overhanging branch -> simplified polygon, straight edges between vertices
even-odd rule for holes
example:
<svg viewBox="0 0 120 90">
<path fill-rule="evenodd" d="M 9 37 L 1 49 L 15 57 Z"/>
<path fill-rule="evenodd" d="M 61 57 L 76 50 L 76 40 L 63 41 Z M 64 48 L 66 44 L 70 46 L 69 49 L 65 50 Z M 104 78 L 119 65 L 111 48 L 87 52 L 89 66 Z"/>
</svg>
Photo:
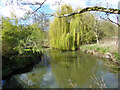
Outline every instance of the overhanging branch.
<svg viewBox="0 0 120 90">
<path fill-rule="evenodd" d="M 89 11 L 98 11 L 112 14 L 120 14 L 120 10 L 117 9 L 107 8 L 95 6 L 96 7 L 88 7 L 83 9 L 79 11 L 68 14 L 66 14 L 59 16 L 59 18 L 72 16 L 73 15 L 83 13 Z"/>
</svg>

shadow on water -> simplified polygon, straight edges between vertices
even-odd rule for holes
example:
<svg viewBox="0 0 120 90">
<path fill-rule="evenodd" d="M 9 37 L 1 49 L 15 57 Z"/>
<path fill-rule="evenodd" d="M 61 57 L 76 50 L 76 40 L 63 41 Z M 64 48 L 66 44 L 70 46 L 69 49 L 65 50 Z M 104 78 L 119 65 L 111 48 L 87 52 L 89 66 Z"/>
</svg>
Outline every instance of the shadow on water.
<svg viewBox="0 0 120 90">
<path fill-rule="evenodd" d="M 118 84 L 118 74 L 116 73 L 111 72 L 112 70 L 112 68 L 105 66 L 103 61 L 96 58 L 89 54 L 84 54 L 83 52 L 77 51 L 70 51 L 62 52 L 54 50 L 47 50 L 45 54 L 46 55 L 43 55 L 41 62 L 36 65 L 31 71 L 26 73 L 14 75 L 13 77 L 22 87 L 27 88 L 90 88 L 88 87 L 98 88 L 101 86 L 95 83 L 101 83 L 101 81 L 104 81 L 104 84 L 109 88 L 117 88 Z M 12 85 L 8 85 L 9 88 Z"/>
</svg>

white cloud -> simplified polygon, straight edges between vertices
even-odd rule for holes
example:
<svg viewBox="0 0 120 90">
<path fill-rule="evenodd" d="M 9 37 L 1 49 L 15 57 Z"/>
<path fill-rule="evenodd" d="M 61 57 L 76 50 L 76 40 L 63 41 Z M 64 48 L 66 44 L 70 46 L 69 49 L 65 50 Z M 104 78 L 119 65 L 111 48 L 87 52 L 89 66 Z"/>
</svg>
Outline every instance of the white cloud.
<svg viewBox="0 0 120 90">
<path fill-rule="evenodd" d="M 4 16 L 9 17 L 11 17 L 11 11 L 13 13 L 18 17 L 23 17 L 26 12 L 27 11 L 23 10 L 24 9 L 31 11 L 32 11 L 30 7 L 28 6 L 21 7 L 24 8 L 22 9 L 21 10 L 19 6 L 14 6 L 16 5 L 12 6 L 1 7 L 0 13 Z"/>
<path fill-rule="evenodd" d="M 112 8 L 118 8 L 118 3 L 120 0 L 107 0 L 109 4 L 110 3 L 112 6 Z"/>
<path fill-rule="evenodd" d="M 0 12 L 3 16 L 8 17 L 12 16 L 10 15 L 11 9 L 8 7 L 4 7 L 0 6 L 1 10 L 0 8 Z"/>
<path fill-rule="evenodd" d="M 11 17 L 11 13 L 14 13 L 19 19 L 19 17 L 23 17 L 27 11 L 32 11 L 32 9 L 28 6 L 18 6 L 16 2 L 13 2 L 15 3 L 8 5 L 4 5 L 9 2 L 6 1 L 8 0 L 5 0 L 3 3 L 3 0 L 2 0 L 2 4 L 0 4 L 1 6 L 0 7 L 0 11 L 1 15 L 5 16 L 6 17 Z M 15 1 L 16 0 L 14 0 L 14 1 Z"/>
</svg>

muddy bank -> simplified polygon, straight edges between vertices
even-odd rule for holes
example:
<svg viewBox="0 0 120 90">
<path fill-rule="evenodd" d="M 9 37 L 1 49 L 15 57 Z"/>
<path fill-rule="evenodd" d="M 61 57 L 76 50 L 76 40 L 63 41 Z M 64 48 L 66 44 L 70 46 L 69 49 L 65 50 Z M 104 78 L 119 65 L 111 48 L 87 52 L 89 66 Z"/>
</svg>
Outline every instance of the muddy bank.
<svg viewBox="0 0 120 90">
<path fill-rule="evenodd" d="M 40 62 L 41 60 L 42 53 L 37 53 L 27 52 L 29 53 L 25 53 L 20 55 L 9 56 L 5 57 L 7 56 L 2 56 L 2 79 L 5 79 L 10 76 L 14 74 L 22 73 L 26 72 L 30 70 L 34 67 L 34 65 Z"/>
</svg>

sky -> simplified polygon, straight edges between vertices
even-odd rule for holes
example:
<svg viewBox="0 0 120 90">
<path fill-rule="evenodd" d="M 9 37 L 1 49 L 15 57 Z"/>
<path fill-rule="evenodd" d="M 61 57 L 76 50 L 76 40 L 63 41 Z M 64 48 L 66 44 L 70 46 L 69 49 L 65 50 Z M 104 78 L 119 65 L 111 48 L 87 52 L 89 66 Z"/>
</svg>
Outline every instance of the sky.
<svg viewBox="0 0 120 90">
<path fill-rule="evenodd" d="M 79 7 L 83 8 L 91 6 L 95 6 L 96 5 L 106 7 L 108 6 L 109 7 L 118 9 L 118 3 L 120 0 L 47 0 L 44 4 L 42 8 L 39 9 L 39 11 L 47 13 L 51 13 L 51 14 L 55 12 L 56 11 L 58 7 L 58 3 L 56 2 L 61 2 L 61 4 L 65 4 L 70 5 L 75 9 Z M 24 6 L 21 4 L 20 3 L 21 2 L 32 3 L 38 2 L 42 2 L 45 0 L 4 0 L 0 0 L 0 16 L 9 17 L 13 16 L 11 14 L 12 11 L 18 18 L 23 17 L 24 17 L 24 16 L 27 11 L 31 11 L 32 12 L 40 6 L 36 6 L 24 5 Z M 20 4 L 20 5 L 18 5 L 17 4 L 17 1 L 19 1 L 19 3 L 18 4 Z M 13 2 L 10 2 L 11 1 Z M 12 4 L 9 4 L 10 3 Z"/>
</svg>

